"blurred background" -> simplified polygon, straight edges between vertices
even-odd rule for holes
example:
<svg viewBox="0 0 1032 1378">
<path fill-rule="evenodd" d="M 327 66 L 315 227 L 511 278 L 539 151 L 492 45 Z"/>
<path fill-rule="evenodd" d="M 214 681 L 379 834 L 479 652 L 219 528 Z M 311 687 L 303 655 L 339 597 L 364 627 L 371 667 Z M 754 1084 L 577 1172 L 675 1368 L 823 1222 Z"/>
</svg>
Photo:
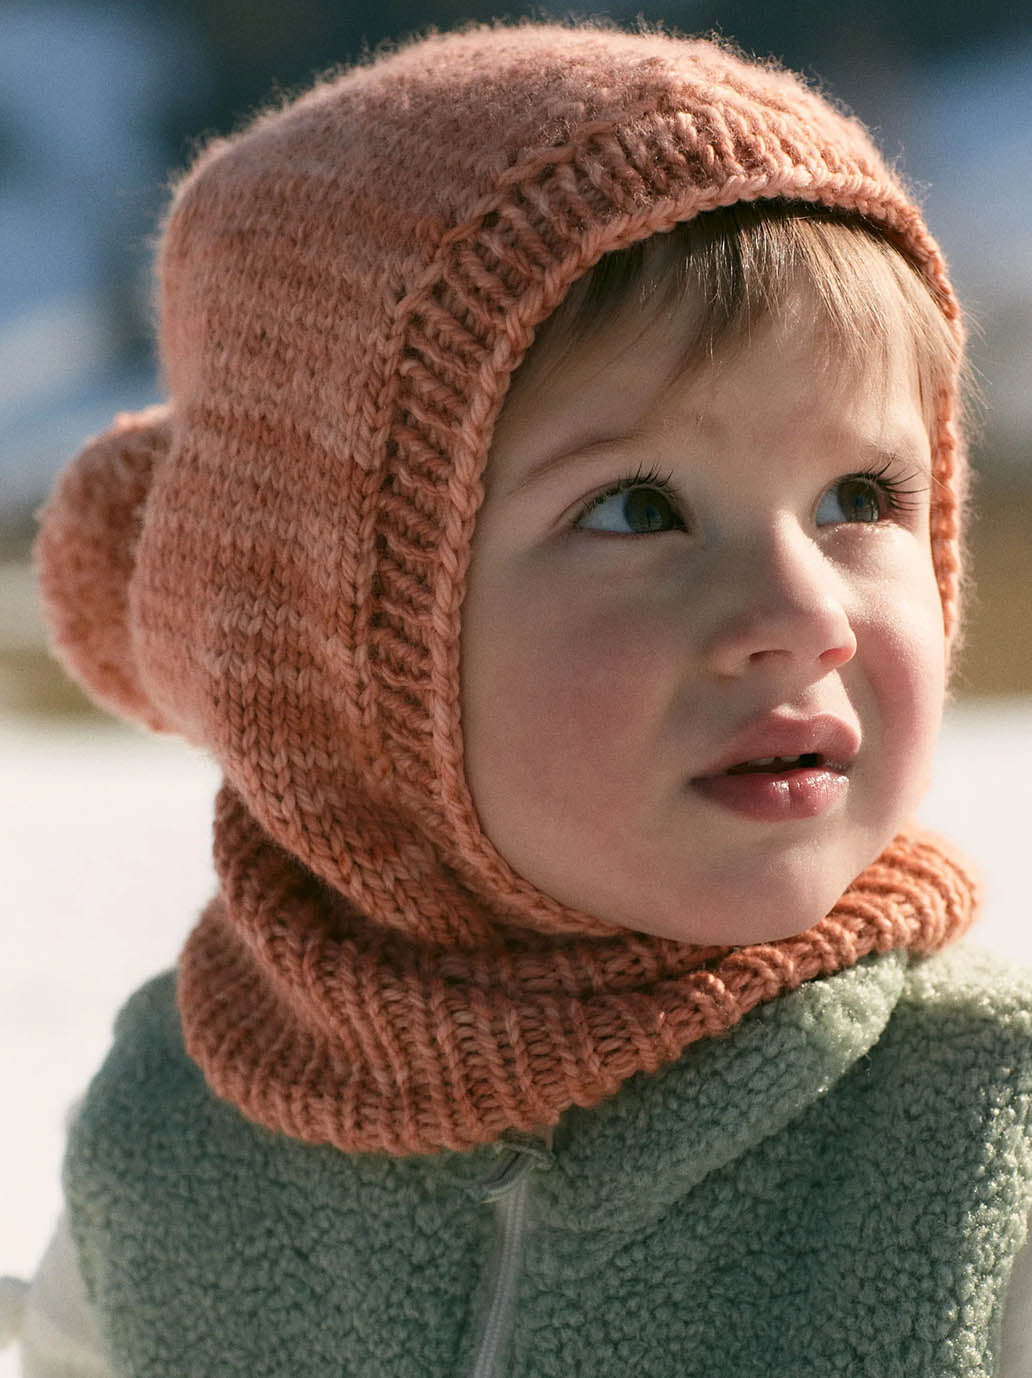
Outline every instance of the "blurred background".
<svg viewBox="0 0 1032 1378">
<path fill-rule="evenodd" d="M 207 844 L 215 768 L 176 743 L 148 739 L 102 720 L 48 658 L 28 564 L 36 510 L 59 466 L 119 412 L 161 399 L 151 343 L 150 268 L 154 233 L 170 179 L 204 137 L 228 131 L 257 106 L 390 38 L 479 18 L 545 14 L 542 10 L 443 0 L 435 7 L 323 0 L 0 0 L 0 781 L 0 1088 L 12 1113 L 0 1146 L 0 1271 L 31 1272 L 56 1214 L 63 1114 L 103 1056 L 113 1011 L 145 976 L 170 962 L 213 884 Z M 925 821 L 944 827 L 989 873 L 985 941 L 1032 962 L 1024 858 L 1032 796 L 1032 8 L 1003 0 L 871 0 L 860 6 L 816 0 L 673 0 L 663 5 L 629 1 L 589 10 L 633 27 L 637 16 L 686 32 L 719 31 L 752 53 L 774 56 L 819 81 L 864 120 L 919 195 L 974 321 L 973 353 L 981 395 L 974 452 L 979 475 L 972 543 L 977 595 Z M 0 1357 L 0 1377 L 15 1372 L 11 1354 Z"/>
</svg>

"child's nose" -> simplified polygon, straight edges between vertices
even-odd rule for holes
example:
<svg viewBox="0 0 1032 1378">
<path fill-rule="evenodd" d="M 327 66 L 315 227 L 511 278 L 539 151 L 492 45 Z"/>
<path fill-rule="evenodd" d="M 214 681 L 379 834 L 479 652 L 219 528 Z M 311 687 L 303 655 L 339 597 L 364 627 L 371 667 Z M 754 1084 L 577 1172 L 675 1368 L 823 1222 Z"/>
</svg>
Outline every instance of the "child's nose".
<svg viewBox="0 0 1032 1378">
<path fill-rule="evenodd" d="M 794 668 L 810 674 L 824 674 L 850 661 L 858 644 L 844 603 L 841 576 L 810 538 L 799 531 L 778 531 L 766 542 L 756 542 L 729 573 L 730 596 L 719 624 L 714 630 L 704 653 L 709 670 L 720 676 L 737 677 L 757 668 L 779 671 Z"/>
</svg>

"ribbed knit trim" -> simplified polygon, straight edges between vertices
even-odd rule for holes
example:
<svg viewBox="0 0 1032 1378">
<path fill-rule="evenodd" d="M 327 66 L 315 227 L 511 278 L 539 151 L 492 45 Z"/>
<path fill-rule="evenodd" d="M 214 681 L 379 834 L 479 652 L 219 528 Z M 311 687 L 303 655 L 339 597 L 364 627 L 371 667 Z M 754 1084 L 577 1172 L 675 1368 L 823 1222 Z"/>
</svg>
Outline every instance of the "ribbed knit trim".
<svg viewBox="0 0 1032 1378">
<path fill-rule="evenodd" d="M 736 949 L 699 948 L 617 930 L 607 939 L 571 939 L 495 924 L 490 942 L 475 950 L 414 942 L 365 920 L 266 836 L 227 786 L 218 797 L 215 856 L 223 889 L 190 937 L 180 962 L 179 997 L 187 1047 L 216 1093 L 268 1128 L 311 1142 L 399 1155 L 468 1148 L 495 1140 L 507 1129 L 532 1130 L 554 1124 L 569 1106 L 594 1107 L 637 1072 L 654 1072 L 697 1040 L 729 1031 L 750 1010 L 811 979 L 850 967 L 869 953 L 903 948 L 920 955 L 938 949 L 966 929 L 974 912 L 975 886 L 963 864 L 927 835 L 904 833 L 864 872 L 827 918 L 808 932 L 782 941 Z"/>
</svg>

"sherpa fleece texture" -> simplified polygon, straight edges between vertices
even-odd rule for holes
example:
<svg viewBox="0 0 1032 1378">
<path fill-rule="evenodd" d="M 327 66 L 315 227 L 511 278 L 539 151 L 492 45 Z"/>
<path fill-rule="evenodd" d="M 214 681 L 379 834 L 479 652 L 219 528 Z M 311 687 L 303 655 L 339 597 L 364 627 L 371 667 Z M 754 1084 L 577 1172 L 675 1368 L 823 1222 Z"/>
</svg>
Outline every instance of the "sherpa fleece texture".
<svg viewBox="0 0 1032 1378">
<path fill-rule="evenodd" d="M 510 1378 L 568 1378 L 634 1373 L 637 1378 L 823 1378 L 990 1378 L 1005 1287 L 1032 1198 L 1032 982 L 963 947 L 923 960 L 887 953 L 756 1009 L 730 1034 L 695 1046 L 662 1074 L 633 1077 L 606 1105 L 565 1115 L 545 1165 L 530 1176 L 529 1212 L 508 1339 L 498 1372 Z M 65 1169 L 73 1234 L 115 1373 L 126 1378 L 326 1378 L 451 1378 L 471 1372 L 482 1329 L 496 1238 L 496 1213 L 486 1184 L 499 1170 L 496 1149 L 394 1158 L 301 1143 L 252 1124 L 212 1095 L 182 1046 L 171 974 L 139 991 L 119 1017 L 114 1046 L 73 1129 Z"/>
</svg>

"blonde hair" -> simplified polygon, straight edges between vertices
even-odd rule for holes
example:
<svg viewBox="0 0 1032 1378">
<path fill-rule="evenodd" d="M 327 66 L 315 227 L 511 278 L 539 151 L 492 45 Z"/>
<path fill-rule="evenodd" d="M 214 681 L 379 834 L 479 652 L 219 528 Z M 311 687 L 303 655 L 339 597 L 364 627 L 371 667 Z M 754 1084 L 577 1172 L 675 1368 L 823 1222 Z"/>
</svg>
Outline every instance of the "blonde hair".
<svg viewBox="0 0 1032 1378">
<path fill-rule="evenodd" d="M 687 370 L 740 346 L 759 322 L 780 312 L 793 292 L 809 289 L 817 308 L 817 325 L 827 341 L 830 361 L 859 368 L 890 358 L 892 342 L 902 328 L 912 343 L 926 425 L 933 426 L 934 399 L 954 382 L 960 360 L 957 341 L 922 275 L 884 233 L 859 215 L 805 203 L 773 200 L 732 205 L 708 212 L 604 257 L 574 285 L 555 312 L 542 325 L 512 384 L 512 392 L 533 390 L 591 336 L 632 312 L 644 332 L 661 317 L 675 320 L 682 335 L 682 360 Z"/>
</svg>

